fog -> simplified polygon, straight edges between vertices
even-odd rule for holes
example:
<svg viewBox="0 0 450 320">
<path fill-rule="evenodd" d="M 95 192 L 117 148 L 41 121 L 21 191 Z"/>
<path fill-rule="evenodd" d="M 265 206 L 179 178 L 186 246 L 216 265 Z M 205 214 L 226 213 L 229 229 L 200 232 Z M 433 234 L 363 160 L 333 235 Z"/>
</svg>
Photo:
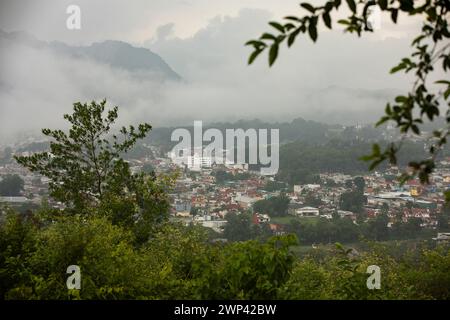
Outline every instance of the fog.
<svg viewBox="0 0 450 320">
<path fill-rule="evenodd" d="M 168 21 L 152 28 L 142 22 L 146 20 L 138 13 L 151 11 L 151 17 L 158 17 L 158 0 L 152 6 L 153 10 L 143 10 L 146 6 L 145 2 L 128 3 L 129 11 L 123 8 L 119 21 L 121 28 L 108 29 L 100 23 L 97 29 L 82 19 L 82 27 L 92 31 L 92 37 L 84 30 L 85 38 L 69 35 L 71 31 L 51 32 L 39 24 L 34 28 L 23 17 L 16 19 L 16 27 L 12 18 L 1 21 L 0 28 L 7 31 L 24 30 L 42 40 L 58 40 L 74 44 L 83 44 L 110 39 L 119 39 L 147 48 L 160 55 L 184 80 L 180 82 L 161 82 L 145 79 L 125 70 L 115 69 L 103 64 L 58 55 L 47 49 L 37 49 L 1 38 L 0 75 L 0 142 L 10 141 L 19 133 L 27 132 L 35 134 L 43 127 L 59 127 L 63 125 L 62 114 L 70 111 L 73 102 L 107 99 L 111 105 L 120 105 L 120 124 L 146 121 L 155 126 L 190 124 L 193 120 L 212 121 L 228 121 L 257 118 L 268 121 L 288 121 L 298 117 L 330 123 L 354 124 L 371 122 L 380 117 L 388 100 L 409 88 L 411 80 L 401 75 L 390 75 L 388 71 L 401 58 L 409 53 L 409 44 L 418 24 L 401 24 L 395 33 L 386 18 L 379 33 L 358 38 L 354 35 L 344 34 L 340 29 L 320 33 L 316 45 L 306 38 L 300 39 L 292 49 L 281 48 L 279 61 L 271 69 L 267 65 L 267 55 L 262 55 L 253 66 L 247 66 L 247 58 L 251 50 L 244 43 L 268 30 L 267 22 L 282 12 L 279 4 L 260 9 L 255 1 L 243 1 L 247 6 L 250 2 L 254 8 L 240 8 L 236 1 L 230 15 L 223 15 L 232 6 L 226 7 L 204 2 L 205 9 L 199 22 L 191 26 L 192 32 L 180 36 L 178 24 L 187 25 L 183 19 Z M 170 17 L 170 4 L 160 1 L 160 13 L 166 20 L 178 16 L 182 4 L 173 2 L 176 14 Z M 18 15 L 17 5 L 2 3 L 2 9 L 9 8 Z M 32 6 L 31 2 L 19 2 L 22 7 Z M 292 7 L 290 2 L 286 7 L 286 15 Z M 44 25 L 56 23 L 49 18 Z M 261 6 L 277 2 L 263 1 Z M 90 11 L 82 6 L 82 15 Z M 89 10 L 96 12 L 98 4 Z M 118 15 L 116 7 L 112 16 Z M 194 21 L 196 16 L 186 17 Z M 164 22 L 161 17 L 154 19 Z M 2 10 L 1 19 L 6 14 Z"/>
</svg>

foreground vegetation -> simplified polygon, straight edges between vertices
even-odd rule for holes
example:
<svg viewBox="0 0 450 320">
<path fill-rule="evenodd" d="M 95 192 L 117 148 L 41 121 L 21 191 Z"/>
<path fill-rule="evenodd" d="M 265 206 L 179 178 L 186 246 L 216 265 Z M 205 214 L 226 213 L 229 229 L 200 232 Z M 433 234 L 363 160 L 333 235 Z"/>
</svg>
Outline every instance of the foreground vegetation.
<svg viewBox="0 0 450 320">
<path fill-rule="evenodd" d="M 136 238 L 129 229 L 112 224 L 106 217 L 93 216 L 88 218 L 79 216 L 61 217 L 50 223 L 43 218 L 43 211 L 28 217 L 10 211 L 0 229 L 0 295 L 6 299 L 446 299 L 450 298 L 450 254 L 448 248 L 438 247 L 433 249 L 421 248 L 405 251 L 401 256 L 392 254 L 382 245 L 377 245 L 359 254 L 345 249 L 340 246 L 321 254 L 308 254 L 298 259 L 289 247 L 297 243 L 295 236 L 274 237 L 266 242 L 250 241 L 222 244 L 209 242 L 205 231 L 198 227 L 186 227 L 168 223 L 161 224 L 148 241 L 136 246 Z M 71 263 L 81 267 L 81 290 L 67 290 L 66 285 L 66 269 Z M 369 290 L 366 286 L 368 275 L 366 271 L 368 265 L 378 265 L 381 269 L 381 290 Z"/>
</svg>

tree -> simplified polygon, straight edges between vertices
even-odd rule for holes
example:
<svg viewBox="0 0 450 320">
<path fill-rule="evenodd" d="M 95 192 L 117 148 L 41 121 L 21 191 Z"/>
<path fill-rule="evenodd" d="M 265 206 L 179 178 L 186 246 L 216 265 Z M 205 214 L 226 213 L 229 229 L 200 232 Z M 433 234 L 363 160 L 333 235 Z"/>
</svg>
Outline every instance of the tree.
<svg viewBox="0 0 450 320">
<path fill-rule="evenodd" d="M 307 206 L 318 207 L 322 205 L 322 201 L 314 192 L 310 191 L 305 197 L 305 199 L 304 204 Z"/>
<path fill-rule="evenodd" d="M 449 204 L 448 202 L 444 204 L 441 210 L 442 211 L 438 213 L 437 218 L 438 223 L 437 227 L 439 231 L 446 231 L 450 230 L 450 202 Z"/>
<path fill-rule="evenodd" d="M 110 110 L 104 116 L 106 99 L 97 104 L 94 100 L 89 104 L 74 103 L 74 111 L 72 115 L 67 114 L 63 117 L 72 125 L 68 133 L 58 130 L 42 129 L 43 134 L 52 139 L 49 152 L 36 153 L 31 156 L 15 157 L 16 161 L 33 172 L 39 173 L 51 179 L 49 186 L 51 196 L 58 200 L 75 209 L 80 213 L 90 204 L 95 204 L 111 194 L 120 194 L 126 189 L 132 187 L 133 179 L 128 163 L 123 160 L 120 155 L 131 149 L 138 139 L 142 139 L 151 129 L 150 124 L 140 124 L 137 129 L 132 126 L 120 128 L 121 139 L 115 134 L 109 135 L 112 127 L 118 116 L 118 106 Z"/>
<path fill-rule="evenodd" d="M 224 170 L 217 170 L 219 171 L 214 171 L 210 174 L 215 177 L 217 185 L 218 184 L 223 184 L 228 181 L 233 180 L 233 176 L 232 174 L 227 172 Z"/>
<path fill-rule="evenodd" d="M 149 174 L 150 174 L 155 171 L 155 169 L 153 165 L 149 163 L 145 163 L 147 164 L 144 164 L 142 168 L 142 172 Z"/>
<path fill-rule="evenodd" d="M 21 256 L 9 249 L 6 253 L 8 258 L 6 265 L 8 271 L 12 272 L 12 267 L 16 267 L 18 280 L 4 288 L 7 292 L 5 297 L 11 299 L 68 299 L 72 298 L 91 299 L 129 299 L 143 294 L 149 286 L 152 272 L 139 250 L 134 249 L 132 245 L 133 235 L 119 226 L 112 225 L 105 217 L 85 217 L 78 215 L 64 217 L 56 221 L 36 234 L 30 231 L 22 236 L 27 243 L 32 242 L 31 249 L 29 244 L 23 249 Z M 81 290 L 68 290 L 65 285 L 67 277 L 65 273 L 69 265 L 78 265 L 81 270 Z M 2 228 L 0 232 L 6 233 L 8 237 L 15 236 L 8 229 Z"/>
<path fill-rule="evenodd" d="M 265 185 L 263 188 L 265 191 L 272 192 L 281 190 L 285 188 L 286 186 L 284 182 L 273 181 L 269 180 Z"/>
<path fill-rule="evenodd" d="M 351 179 L 347 179 L 349 180 L 346 180 L 344 184 L 345 186 L 345 188 L 349 189 L 353 188 L 353 181 Z"/>
<path fill-rule="evenodd" d="M 367 227 L 367 236 L 372 239 L 379 241 L 387 240 L 389 233 L 388 225 L 389 219 L 387 215 L 381 214 L 380 215 L 376 217 L 376 218 L 369 221 Z"/>
<path fill-rule="evenodd" d="M 341 210 L 351 211 L 357 213 L 361 213 L 364 209 L 364 205 L 365 205 L 367 201 L 367 197 L 362 193 L 361 192 L 352 190 L 352 191 L 345 192 L 340 196 L 339 205 Z"/>
<path fill-rule="evenodd" d="M 357 191 L 358 190 L 360 193 L 364 193 L 365 183 L 365 181 L 363 177 L 355 177 L 355 180 L 354 178 L 353 183 Z"/>
<path fill-rule="evenodd" d="M 0 297 L 4 298 L 7 292 L 19 283 L 29 280 L 29 272 L 23 272 L 25 261 L 32 253 L 35 249 L 36 240 L 35 242 L 36 228 L 33 219 L 28 215 L 19 214 L 11 210 L 7 210 L 4 218 L 0 223 Z"/>
<path fill-rule="evenodd" d="M 228 213 L 225 218 L 226 218 L 227 222 L 224 229 L 224 237 L 230 241 L 243 241 L 253 239 L 255 235 L 253 227 L 252 218 L 251 214 L 247 213 L 236 214 L 234 213 Z"/>
<path fill-rule="evenodd" d="M 20 176 L 16 175 L 5 175 L 1 181 L 0 182 L 0 195 L 3 196 L 19 196 L 24 189 L 24 182 L 22 178 Z"/>
<path fill-rule="evenodd" d="M 387 203 L 383 203 L 381 209 L 382 214 L 388 215 L 389 213 L 389 205 Z"/>
<path fill-rule="evenodd" d="M 192 206 L 190 211 L 190 215 L 195 216 L 197 216 L 199 213 L 199 208 Z"/>
<path fill-rule="evenodd" d="M 405 225 L 404 230 L 405 228 L 406 236 L 409 238 L 415 238 L 422 228 L 421 225 L 423 222 L 421 218 L 411 217 L 413 218 L 409 218 Z"/>
<path fill-rule="evenodd" d="M 283 216 L 287 215 L 288 207 L 290 200 L 285 194 L 281 194 L 278 196 L 270 197 L 269 199 L 265 199 L 257 201 L 253 204 L 253 211 L 259 213 L 268 214 L 271 216 Z"/>
<path fill-rule="evenodd" d="M 411 43 L 414 50 L 410 57 L 403 58 L 399 64 L 391 69 L 391 74 L 402 70 L 406 73 L 413 72 L 416 78 L 410 91 L 404 95 L 397 96 L 394 103 L 387 103 L 385 110 L 385 114 L 376 125 L 378 126 L 389 121 L 394 122 L 405 138 L 408 133 L 421 134 L 420 126 L 425 120 L 433 121 L 440 116 L 440 106 L 446 103 L 450 106 L 450 81 L 446 80 L 437 81 L 430 86 L 429 75 L 437 70 L 448 72 L 450 68 L 450 44 L 447 40 L 450 36 L 449 22 L 450 0 L 428 0 L 424 1 L 404 0 L 346 0 L 347 6 L 351 12 L 347 19 L 341 19 L 337 22 L 344 26 L 346 32 L 355 33 L 359 36 L 364 32 L 374 32 L 370 20 L 371 11 L 376 7 L 382 12 L 389 13 L 392 21 L 396 24 L 400 13 L 406 13 L 409 17 L 416 16 L 421 18 L 423 22 L 421 31 Z M 323 5 L 315 6 L 308 3 L 299 4 L 306 13 L 300 16 L 293 15 L 285 17 L 283 22 L 269 22 L 270 26 L 275 30 L 274 34 L 266 32 L 258 39 L 248 41 L 246 45 L 253 47 L 253 51 L 249 57 L 248 63 L 252 64 L 262 52 L 268 50 L 269 65 L 272 66 L 277 59 L 281 44 L 286 43 L 290 48 L 300 34 L 308 34 L 312 41 L 316 42 L 318 38 L 318 26 L 321 20 L 327 28 L 332 29 L 333 23 L 333 14 L 342 10 L 342 0 L 327 0 Z M 448 108 L 445 115 L 446 125 L 440 129 L 433 132 L 428 155 L 425 159 L 409 162 L 410 171 L 404 173 L 402 177 L 403 182 L 418 175 L 422 183 L 428 183 L 429 175 L 435 167 L 435 159 L 445 144 L 450 133 L 450 108 Z M 403 144 L 404 138 L 399 142 L 392 142 L 383 151 L 377 143 L 373 145 L 371 154 L 361 159 L 371 162 L 369 169 L 373 169 L 381 163 L 387 161 L 394 165 L 397 165 L 397 155 Z M 446 199 L 450 201 L 450 191 L 446 191 Z"/>
</svg>

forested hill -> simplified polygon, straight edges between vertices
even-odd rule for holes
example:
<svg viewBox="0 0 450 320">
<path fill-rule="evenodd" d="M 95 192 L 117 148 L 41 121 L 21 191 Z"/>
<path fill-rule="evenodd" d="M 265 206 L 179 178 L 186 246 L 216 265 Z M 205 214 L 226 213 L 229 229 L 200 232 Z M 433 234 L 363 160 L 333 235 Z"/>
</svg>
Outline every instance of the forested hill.
<svg viewBox="0 0 450 320">
<path fill-rule="evenodd" d="M 297 141 L 302 141 L 317 144 L 322 144 L 334 139 L 351 140 L 355 139 L 367 141 L 377 141 L 383 139 L 383 135 L 385 134 L 385 130 L 380 128 L 374 129 L 372 125 L 362 126 L 344 126 L 337 124 L 333 125 L 299 118 L 297 118 L 289 122 L 265 122 L 257 119 L 251 120 L 240 120 L 236 122 L 222 122 L 203 124 L 203 132 L 209 128 L 216 128 L 220 130 L 224 133 L 226 129 L 236 129 L 240 128 L 245 130 L 250 129 L 279 129 L 280 139 L 280 144 L 284 144 Z M 160 128 L 154 128 L 147 138 L 146 142 L 154 145 L 162 146 L 166 151 L 171 149 L 177 142 L 170 142 L 171 133 L 177 128 L 173 127 L 162 127 Z M 182 127 L 189 130 L 193 135 L 193 123 Z"/>
<path fill-rule="evenodd" d="M 360 160 L 362 156 L 370 153 L 372 143 L 367 141 L 349 140 L 342 140 L 334 139 L 322 144 L 317 144 L 301 141 L 286 144 L 280 147 L 280 166 L 277 178 L 290 184 L 300 184 L 317 182 L 319 173 L 333 173 L 360 174 L 368 171 L 368 163 Z M 404 144 L 399 154 L 399 165 L 405 165 L 415 157 L 419 158 L 425 156 L 424 147 L 424 143 L 407 141 Z M 387 165 L 385 164 L 379 167 L 380 170 Z"/>
</svg>

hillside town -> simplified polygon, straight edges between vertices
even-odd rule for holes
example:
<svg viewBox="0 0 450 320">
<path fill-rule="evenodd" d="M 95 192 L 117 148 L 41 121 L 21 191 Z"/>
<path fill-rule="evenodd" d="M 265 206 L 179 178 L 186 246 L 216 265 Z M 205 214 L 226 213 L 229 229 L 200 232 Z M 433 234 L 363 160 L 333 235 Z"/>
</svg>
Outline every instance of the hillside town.
<svg viewBox="0 0 450 320">
<path fill-rule="evenodd" d="M 283 234 L 285 225 L 272 220 L 271 215 L 254 210 L 254 204 L 259 201 L 282 195 L 289 199 L 286 215 L 296 218 L 321 218 L 332 219 L 333 215 L 349 218 L 357 225 L 359 213 L 364 212 L 364 219 L 371 220 L 383 213 L 389 217 L 388 228 L 397 219 L 407 222 L 410 218 L 420 218 L 422 228 L 436 229 L 437 217 L 441 211 L 445 202 L 442 192 L 450 188 L 450 159 L 441 160 L 428 185 L 421 185 L 417 179 L 407 181 L 402 185 L 398 180 L 402 170 L 395 167 L 362 175 L 364 201 L 361 210 L 350 210 L 342 201 L 343 194 L 350 193 L 355 189 L 355 185 L 351 183 L 356 177 L 340 173 L 321 173 L 319 183 L 290 186 L 272 176 L 263 176 L 257 171 L 250 170 L 248 165 L 222 164 L 217 165 L 209 161 L 202 161 L 201 166 L 193 168 L 173 161 L 169 154 L 164 157 L 145 156 L 128 160 L 133 172 L 139 172 L 148 166 L 157 173 L 178 172 L 178 178 L 171 194 L 171 218 L 187 225 L 196 224 L 212 229 L 219 234 L 223 232 L 229 213 L 252 213 L 254 224 L 266 224 L 274 234 Z M 63 208 L 62 204 L 54 201 L 48 197 L 48 179 L 30 172 L 12 160 L 0 166 L 0 178 L 9 175 L 18 175 L 24 182 L 23 192 L 16 196 L 1 196 L 0 202 L 19 208 L 30 208 L 38 206 L 45 202 L 52 207 Z M 159 150 L 153 146 L 148 146 L 152 154 L 157 154 Z M 18 152 L 11 150 L 12 154 L 27 155 L 28 151 Z"/>
</svg>

